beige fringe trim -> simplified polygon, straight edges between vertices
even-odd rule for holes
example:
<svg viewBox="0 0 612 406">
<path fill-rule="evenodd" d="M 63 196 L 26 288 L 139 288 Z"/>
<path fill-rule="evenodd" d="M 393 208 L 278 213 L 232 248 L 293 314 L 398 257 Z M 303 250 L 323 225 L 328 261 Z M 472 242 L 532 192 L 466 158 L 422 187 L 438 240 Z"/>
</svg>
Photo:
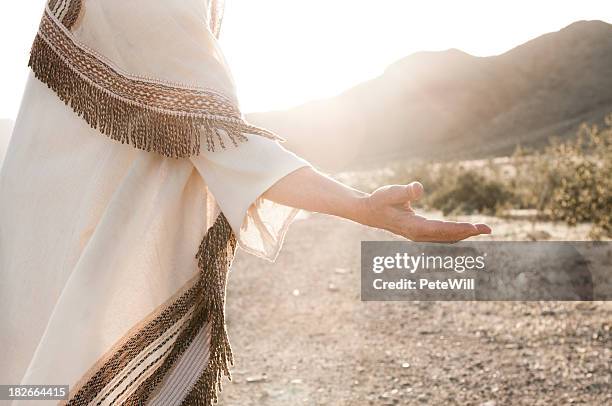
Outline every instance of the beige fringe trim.
<svg viewBox="0 0 612 406">
<path fill-rule="evenodd" d="M 225 216 L 221 213 L 217 220 L 207 233 L 201 244 L 196 257 L 198 261 L 201 274 L 201 283 L 202 287 L 201 300 L 197 305 L 194 315 L 186 328 L 181 332 L 172 350 L 163 363 L 137 390 L 123 405 L 128 406 L 139 406 L 145 404 L 153 391 L 168 373 L 175 363 L 189 346 L 200 330 L 210 323 L 211 327 L 209 354 L 209 360 L 206 368 L 181 405 L 189 406 L 198 405 L 212 405 L 218 401 L 217 391 L 222 389 L 222 379 L 225 374 L 231 382 L 231 373 L 228 367 L 233 366 L 234 360 L 225 325 L 225 303 L 227 274 L 233 260 L 236 247 L 236 238 Z"/>
<path fill-rule="evenodd" d="M 49 8 L 53 13 L 62 23 L 67 29 L 72 29 L 81 14 L 82 8 L 82 0 L 49 0 L 48 5 Z"/>
<path fill-rule="evenodd" d="M 209 361 L 197 382 L 188 392 L 181 404 L 186 406 L 201 405 L 210 406 L 218 401 L 217 391 L 222 390 L 222 377 L 226 376 L 231 380 L 230 366 L 233 366 L 233 356 L 225 324 L 225 304 L 227 277 L 236 249 L 236 238 L 226 217 L 221 213 L 202 241 L 196 256 L 200 270 L 197 282 L 161 311 L 158 316 L 124 338 L 121 342 L 97 369 L 91 371 L 82 386 L 71 393 L 70 399 L 64 404 L 68 406 L 80 406 L 89 405 L 105 388 L 113 379 L 123 374 L 127 365 L 192 309 L 195 309 L 190 318 L 180 330 L 177 337 L 164 359 L 152 374 L 135 388 L 131 390 L 131 394 L 122 405 L 140 406 L 146 404 L 200 331 L 210 323 L 211 327 L 210 334 Z"/>
<path fill-rule="evenodd" d="M 248 140 L 247 135 L 251 134 L 282 141 L 284 140 L 272 132 L 246 123 L 238 109 L 226 98 L 212 91 L 177 87 L 146 80 L 135 79 L 120 73 L 113 67 L 76 43 L 57 19 L 47 10 L 44 15 L 30 54 L 29 65 L 37 78 L 46 84 L 69 106 L 93 128 L 114 140 L 145 151 L 150 151 L 174 158 L 185 158 L 201 154 L 201 144 L 206 143 L 208 151 L 215 151 L 216 147 L 226 148 L 226 138 L 234 145 Z M 77 14 L 70 12 L 68 21 L 72 21 Z"/>
</svg>

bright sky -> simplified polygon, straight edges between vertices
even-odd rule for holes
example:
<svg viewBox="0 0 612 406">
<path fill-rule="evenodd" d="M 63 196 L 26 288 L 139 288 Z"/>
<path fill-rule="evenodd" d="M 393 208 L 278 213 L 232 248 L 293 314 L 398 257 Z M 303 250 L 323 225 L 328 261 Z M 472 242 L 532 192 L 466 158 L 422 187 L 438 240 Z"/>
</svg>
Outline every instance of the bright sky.
<svg viewBox="0 0 612 406">
<path fill-rule="evenodd" d="M 399 0 L 226 0 L 226 13 L 221 43 L 236 80 L 243 109 L 248 112 L 287 108 L 310 100 L 331 96 L 380 74 L 389 64 L 416 51 L 457 48 L 474 55 L 483 56 L 498 54 L 546 32 L 556 31 L 575 21 L 598 19 L 612 23 L 612 2 L 608 0 L 512 0 L 433 0 L 421 1 Z M 44 0 L 10 2 L 9 12 L 0 13 L 0 47 L 3 57 L 0 79 L 0 118 L 15 118 L 19 105 L 27 72 L 27 55 L 43 9 Z"/>
</svg>

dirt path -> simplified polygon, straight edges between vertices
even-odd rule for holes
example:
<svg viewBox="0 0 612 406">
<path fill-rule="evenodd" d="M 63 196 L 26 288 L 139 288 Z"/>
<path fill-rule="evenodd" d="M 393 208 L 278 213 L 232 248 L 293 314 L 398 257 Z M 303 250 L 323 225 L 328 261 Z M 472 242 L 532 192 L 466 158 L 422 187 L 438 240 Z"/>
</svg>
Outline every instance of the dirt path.
<svg viewBox="0 0 612 406">
<path fill-rule="evenodd" d="M 330 217 L 315 215 L 306 221 L 296 221 L 290 231 L 283 250 L 276 263 L 271 264 L 240 252 L 233 267 L 228 290 L 228 327 L 235 354 L 233 381 L 225 383 L 219 404 L 236 406 L 261 405 L 559 405 L 568 404 L 599 405 L 612 404 L 612 302 L 580 303 L 368 302 L 360 302 L 359 255 L 360 241 L 394 239 L 391 235 Z M 524 239 L 534 227 L 518 224 L 508 227 L 499 221 L 496 229 L 501 239 Z M 577 238 L 585 230 L 549 229 L 553 239 Z"/>
</svg>

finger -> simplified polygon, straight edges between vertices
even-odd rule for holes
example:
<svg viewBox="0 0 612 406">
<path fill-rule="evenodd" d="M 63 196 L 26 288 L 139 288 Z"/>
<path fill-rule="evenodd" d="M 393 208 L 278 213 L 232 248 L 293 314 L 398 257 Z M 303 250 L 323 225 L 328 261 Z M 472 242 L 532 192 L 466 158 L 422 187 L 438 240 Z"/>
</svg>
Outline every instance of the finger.
<svg viewBox="0 0 612 406">
<path fill-rule="evenodd" d="M 410 189 L 410 193 L 409 200 L 413 201 L 420 200 L 422 197 L 424 193 L 424 188 L 422 184 L 421 183 L 417 181 L 418 182 L 413 182 L 408 185 Z"/>
<path fill-rule="evenodd" d="M 420 199 L 424 194 L 424 190 L 423 185 L 419 182 L 413 182 L 408 185 L 406 185 L 408 189 L 407 194 L 408 192 L 408 200 L 403 203 L 403 208 L 409 211 L 413 211 L 412 204 L 411 206 L 411 201 L 416 201 Z"/>
<path fill-rule="evenodd" d="M 461 223 L 446 221 L 440 221 L 439 223 L 431 224 L 430 227 L 437 227 L 430 230 L 432 237 L 439 241 L 457 241 L 480 234 L 474 225 L 467 223 Z"/>
<path fill-rule="evenodd" d="M 446 234 L 445 237 L 452 241 L 457 241 L 465 239 L 471 237 L 483 234 L 491 234 L 491 228 L 484 224 L 475 224 L 464 222 L 459 222 L 443 221 L 442 229 L 445 230 Z"/>
<path fill-rule="evenodd" d="M 491 228 L 483 224 L 476 225 L 471 223 L 453 222 L 445 222 L 449 230 L 450 236 L 449 238 L 454 241 L 459 241 L 470 237 L 477 236 L 481 234 L 490 234 Z"/>
<path fill-rule="evenodd" d="M 391 185 L 386 187 L 384 191 L 384 196 L 386 200 L 389 204 L 405 204 L 411 201 L 417 200 L 421 198 L 423 194 L 423 186 L 418 182 L 413 182 L 406 185 Z"/>
<path fill-rule="evenodd" d="M 426 241 L 435 242 L 450 242 L 463 240 L 470 237 L 490 232 L 490 228 L 483 224 L 478 226 L 470 223 L 457 222 L 434 220 L 425 220 L 423 223 L 419 234 L 419 238 Z"/>
<path fill-rule="evenodd" d="M 492 233 L 492 229 L 488 225 L 481 223 L 475 224 L 475 226 L 478 230 L 479 230 L 480 234 L 490 234 Z"/>
</svg>

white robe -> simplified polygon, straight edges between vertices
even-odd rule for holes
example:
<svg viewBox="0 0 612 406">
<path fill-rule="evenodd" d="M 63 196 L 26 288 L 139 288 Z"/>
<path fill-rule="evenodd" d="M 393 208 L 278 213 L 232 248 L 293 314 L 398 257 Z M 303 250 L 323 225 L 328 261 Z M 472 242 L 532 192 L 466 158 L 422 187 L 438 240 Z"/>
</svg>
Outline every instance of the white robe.
<svg viewBox="0 0 612 406">
<path fill-rule="evenodd" d="M 197 275 L 198 269 L 195 254 L 206 230 L 210 227 L 219 211 L 224 213 L 237 237 L 239 246 L 251 253 L 273 261 L 281 248 L 285 232 L 299 210 L 263 199 L 261 195 L 279 179 L 309 163 L 284 148 L 276 141 L 254 135 L 245 143 L 186 159 L 169 158 L 113 141 L 91 128 L 42 83 L 31 75 L 28 80 L 21 107 L 0 175 L 0 310 L 0 384 L 52 384 L 73 385 L 118 342 Z M 167 61 L 167 66 L 157 64 L 155 72 L 177 77 L 176 59 L 129 51 L 136 41 L 144 41 L 148 33 L 136 30 L 120 33 L 133 41 L 112 41 L 112 24 L 124 21 L 106 17 L 101 23 L 81 21 L 79 38 L 103 51 L 120 65 L 136 69 L 138 60 L 145 58 Z M 86 3 L 86 19 L 102 18 L 118 0 L 91 0 Z M 221 81 L 233 95 L 231 76 L 206 75 L 202 66 L 181 76 Z M 182 28 L 191 31 L 186 37 L 205 40 L 217 48 L 212 36 L 201 33 L 202 27 L 196 25 Z M 172 49 L 160 36 L 157 47 L 140 48 L 154 53 Z M 225 63 L 218 48 L 212 65 Z M 166 3 L 155 1 L 148 10 L 152 13 Z M 184 1 L 185 7 L 200 7 L 197 0 Z M 125 2 L 137 8 L 144 0 Z M 13 404 L 44 404 L 40 400 Z M 192 53 L 185 47 L 174 52 Z M 117 6 L 123 19 L 125 7 Z M 183 61 L 187 67 L 195 61 Z"/>
</svg>

